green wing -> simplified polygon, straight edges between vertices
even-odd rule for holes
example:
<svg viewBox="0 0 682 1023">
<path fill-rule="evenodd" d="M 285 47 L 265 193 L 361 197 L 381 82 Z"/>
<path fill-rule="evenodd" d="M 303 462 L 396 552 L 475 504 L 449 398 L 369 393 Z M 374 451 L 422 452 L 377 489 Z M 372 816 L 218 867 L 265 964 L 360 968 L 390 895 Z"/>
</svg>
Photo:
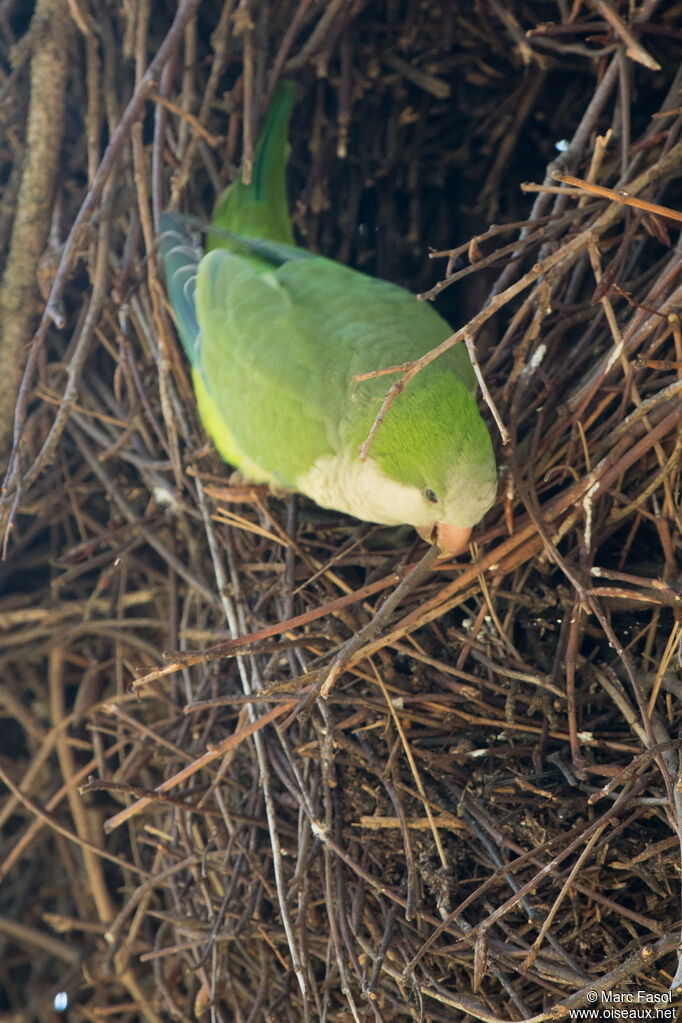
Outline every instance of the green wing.
<svg viewBox="0 0 682 1023">
<path fill-rule="evenodd" d="M 255 271 L 249 259 L 219 248 L 208 254 L 200 264 L 196 291 L 197 315 L 201 330 L 199 358 L 195 374 L 202 381 L 197 393 L 202 418 L 223 457 L 245 471 L 250 478 L 292 488 L 298 475 L 306 470 L 320 455 L 332 452 L 330 411 L 311 393 L 310 378 L 316 375 L 315 339 L 304 310 L 297 309 L 273 273 Z"/>
<path fill-rule="evenodd" d="M 254 268 L 253 260 L 220 248 L 209 253 L 199 265 L 195 304 L 201 335 L 195 376 L 201 377 L 198 395 L 202 417 L 223 456 L 255 478 L 291 488 L 319 457 L 358 445 L 368 432 L 393 377 L 384 376 L 362 383 L 355 383 L 354 376 L 418 357 L 448 336 L 450 329 L 434 310 L 403 290 L 319 257 L 298 258 L 300 250 L 291 249 L 292 258 L 263 270 Z M 465 350 L 454 348 L 438 361 L 438 370 L 428 366 L 409 387 L 418 388 L 448 377 L 453 388 L 475 391 L 475 378 Z M 378 431 L 384 441 L 392 448 L 397 441 L 389 421 Z M 275 246 L 277 259 L 287 256 L 287 246 Z"/>
</svg>

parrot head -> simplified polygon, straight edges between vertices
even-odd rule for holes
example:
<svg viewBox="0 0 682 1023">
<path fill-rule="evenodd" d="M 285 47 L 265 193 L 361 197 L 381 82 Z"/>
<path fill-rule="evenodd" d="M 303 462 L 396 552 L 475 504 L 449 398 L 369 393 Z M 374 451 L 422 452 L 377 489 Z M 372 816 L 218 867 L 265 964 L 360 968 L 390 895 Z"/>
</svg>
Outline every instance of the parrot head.
<svg viewBox="0 0 682 1023">
<path fill-rule="evenodd" d="M 488 473 L 477 471 L 466 474 L 455 468 L 456 476 L 450 484 L 444 484 L 439 493 L 431 487 L 424 488 L 424 498 L 432 507 L 423 509 L 427 519 L 427 524 L 413 523 L 417 532 L 425 541 L 436 543 L 444 554 L 457 555 L 466 549 L 473 527 L 493 503 L 496 495 L 497 482 L 494 464 Z"/>
<path fill-rule="evenodd" d="M 389 525 L 411 524 L 426 541 L 437 543 L 444 553 L 457 554 L 465 549 L 472 530 L 495 501 L 497 490 L 497 472 L 490 435 L 477 409 L 475 397 L 459 377 L 447 371 L 426 366 L 397 398 L 376 431 L 366 462 L 360 459 L 360 446 L 366 438 L 386 389 L 381 377 L 373 399 L 366 398 L 366 408 L 355 424 L 342 453 L 322 456 L 296 486 L 322 506 L 342 510 L 361 519 Z"/>
<path fill-rule="evenodd" d="M 444 448 L 439 451 L 439 444 L 422 463 L 419 476 L 415 478 L 411 488 L 416 501 L 409 520 L 421 537 L 428 542 L 436 543 L 444 554 L 455 555 L 466 549 L 472 530 L 495 500 L 497 489 L 497 474 L 488 432 L 484 429 L 480 437 L 468 438 L 479 453 L 477 458 L 467 457 L 467 444 L 461 444 L 457 450 Z M 472 426 L 476 427 L 476 420 L 472 419 Z"/>
<path fill-rule="evenodd" d="M 474 395 L 460 377 L 439 366 L 437 361 L 418 373 L 390 408 L 375 435 L 376 451 L 371 450 L 383 474 L 407 488 L 410 498 L 403 507 L 404 521 L 414 526 L 423 539 L 436 543 L 446 554 L 458 554 L 466 548 L 472 529 L 494 502 L 497 491 L 497 471 L 490 435 L 479 413 Z"/>
<path fill-rule="evenodd" d="M 383 473 L 410 489 L 411 499 L 405 509 L 407 516 L 403 521 L 408 521 L 427 542 L 435 542 L 446 554 L 458 554 L 466 548 L 472 529 L 494 502 L 497 490 L 497 473 L 490 435 L 479 413 L 473 394 L 458 377 L 436 366 L 423 369 L 396 400 L 376 434 L 376 457 Z M 386 430 L 385 438 L 380 437 L 382 429 Z"/>
<path fill-rule="evenodd" d="M 460 351 L 455 350 L 421 369 L 396 398 L 376 431 L 370 455 L 376 459 L 382 474 L 404 487 L 404 503 L 396 502 L 391 511 L 413 526 L 424 540 L 435 543 L 447 554 L 457 554 L 466 549 L 472 529 L 482 518 L 495 501 L 498 483 L 497 470 L 490 434 L 478 410 L 475 377 L 467 358 L 465 374 Z M 372 404 L 385 396 L 385 380 L 380 377 Z"/>
</svg>

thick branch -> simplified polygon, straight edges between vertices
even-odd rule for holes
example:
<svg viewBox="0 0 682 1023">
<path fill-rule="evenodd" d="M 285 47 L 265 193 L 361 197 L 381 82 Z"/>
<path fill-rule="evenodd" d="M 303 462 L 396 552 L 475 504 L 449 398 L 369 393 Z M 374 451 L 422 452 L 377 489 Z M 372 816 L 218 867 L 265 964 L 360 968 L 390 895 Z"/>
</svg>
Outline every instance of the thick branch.
<svg viewBox="0 0 682 1023">
<path fill-rule="evenodd" d="M 31 93 L 24 164 L 7 264 L 0 288 L 0 460 L 4 460 L 11 444 L 14 406 L 25 362 L 27 344 L 31 337 L 38 312 L 39 293 L 36 278 L 38 263 L 47 245 L 55 179 L 62 141 L 69 48 L 74 28 L 66 0 L 38 0 L 29 32 L 33 54 L 31 66 Z"/>
</svg>

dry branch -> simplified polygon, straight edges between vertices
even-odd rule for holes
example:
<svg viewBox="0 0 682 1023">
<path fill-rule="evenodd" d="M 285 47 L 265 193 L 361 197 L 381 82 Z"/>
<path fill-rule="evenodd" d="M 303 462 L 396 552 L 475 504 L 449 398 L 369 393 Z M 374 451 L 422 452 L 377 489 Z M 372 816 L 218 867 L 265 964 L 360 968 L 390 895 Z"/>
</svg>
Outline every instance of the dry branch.
<svg viewBox="0 0 682 1023">
<path fill-rule="evenodd" d="M 0 464 L 6 463 L 10 451 L 16 399 L 27 356 L 27 347 L 39 310 L 38 272 L 40 260 L 46 249 L 52 216 L 55 182 L 61 157 L 66 90 L 73 26 L 67 0 L 38 0 L 27 37 L 23 41 L 25 48 L 31 52 L 30 101 L 25 147 L 25 155 L 10 246 L 0 288 Z"/>
</svg>

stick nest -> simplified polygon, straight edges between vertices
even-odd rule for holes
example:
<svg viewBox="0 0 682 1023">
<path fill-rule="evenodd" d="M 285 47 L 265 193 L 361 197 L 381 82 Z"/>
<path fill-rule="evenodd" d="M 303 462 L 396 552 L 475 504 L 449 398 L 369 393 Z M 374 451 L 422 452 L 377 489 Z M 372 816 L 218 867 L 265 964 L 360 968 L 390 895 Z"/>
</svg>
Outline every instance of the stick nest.
<svg viewBox="0 0 682 1023">
<path fill-rule="evenodd" d="M 665 993 L 676 981 L 680 909 L 680 505 L 682 354 L 679 218 L 682 154 L 679 73 L 682 39 L 674 7 L 648 0 L 629 24 L 627 6 L 609 3 L 367 3 L 251 2 L 109 5 L 39 0 L 33 19 L 4 0 L 0 240 L 7 261 L 0 299 L 5 383 L 19 365 L 18 397 L 1 408 L 7 444 L 0 607 L 3 715 L 0 1019 L 46 1018 L 56 992 L 68 994 L 71 1019 L 356 1020 L 559 1019 L 600 991 Z M 203 434 L 156 265 L 154 224 L 167 203 L 208 218 L 216 192 L 249 163 L 269 93 L 281 74 L 296 79 L 302 92 L 292 120 L 291 198 L 300 244 L 434 297 L 455 326 L 473 336 L 484 379 L 510 440 L 496 440 L 502 479 L 498 501 L 477 530 L 469 556 L 436 564 L 342 671 L 327 699 L 303 705 L 346 641 L 366 624 L 424 550 L 410 530 L 382 530 L 235 482 Z M 42 151 L 30 126 L 41 116 L 61 136 Z"/>
</svg>

